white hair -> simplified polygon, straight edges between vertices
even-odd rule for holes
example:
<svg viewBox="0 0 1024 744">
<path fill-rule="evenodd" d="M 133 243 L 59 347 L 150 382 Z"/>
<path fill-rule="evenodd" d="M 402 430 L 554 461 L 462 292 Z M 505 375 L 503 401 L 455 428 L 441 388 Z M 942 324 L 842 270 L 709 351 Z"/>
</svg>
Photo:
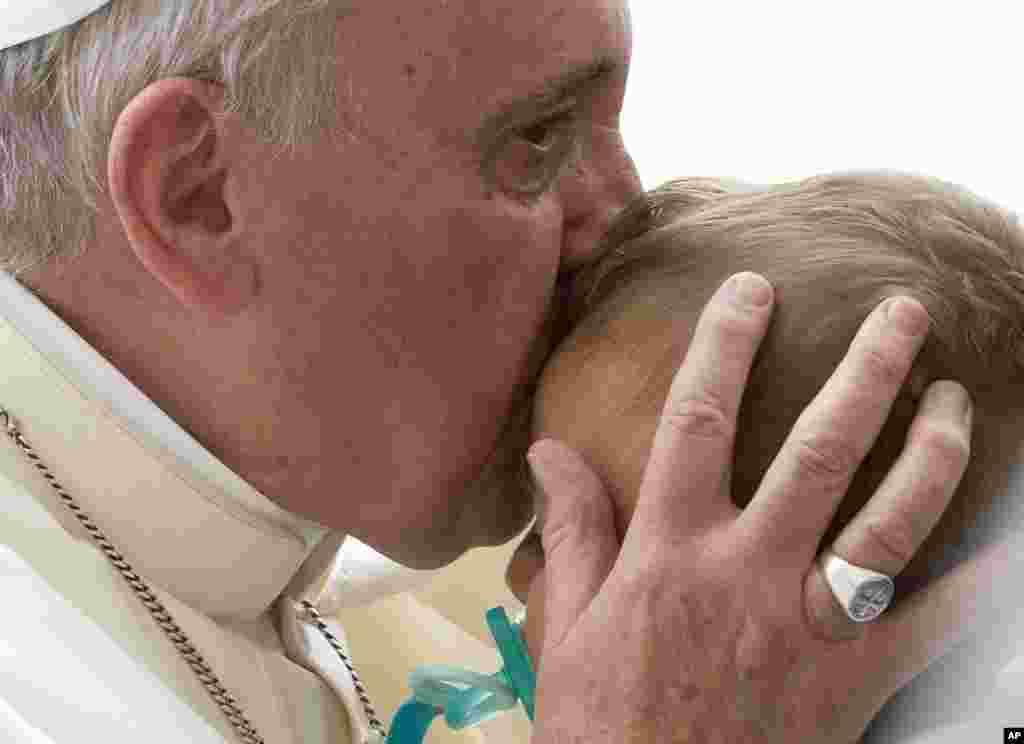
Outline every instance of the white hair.
<svg viewBox="0 0 1024 744">
<path fill-rule="evenodd" d="M 337 64 L 334 51 L 338 18 L 351 10 L 351 2 L 326 0 L 116 0 L 68 28 L 0 52 L 0 269 L 14 276 L 54 261 L 78 258 L 96 238 L 97 201 L 105 190 L 108 150 L 116 119 L 134 97 L 155 81 L 181 76 L 225 85 L 225 115 L 237 114 L 280 153 L 337 134 Z"/>
</svg>

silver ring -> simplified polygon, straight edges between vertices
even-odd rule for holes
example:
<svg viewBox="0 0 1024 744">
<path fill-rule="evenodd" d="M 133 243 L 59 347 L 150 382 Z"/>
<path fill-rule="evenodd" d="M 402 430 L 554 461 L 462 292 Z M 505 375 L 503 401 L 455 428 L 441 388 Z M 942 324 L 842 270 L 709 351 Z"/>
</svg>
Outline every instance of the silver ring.
<svg viewBox="0 0 1024 744">
<path fill-rule="evenodd" d="M 893 578 L 882 573 L 851 564 L 828 549 L 821 554 L 819 561 L 821 567 L 834 596 L 852 621 L 859 623 L 869 622 L 878 618 L 891 603 L 895 588 Z"/>
</svg>

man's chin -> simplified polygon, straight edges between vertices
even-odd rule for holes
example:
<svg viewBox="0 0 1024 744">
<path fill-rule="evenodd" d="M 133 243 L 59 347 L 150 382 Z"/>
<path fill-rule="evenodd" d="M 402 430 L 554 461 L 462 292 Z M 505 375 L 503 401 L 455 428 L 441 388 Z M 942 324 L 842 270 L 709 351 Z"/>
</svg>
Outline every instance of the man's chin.
<svg viewBox="0 0 1024 744">
<path fill-rule="evenodd" d="M 388 550 L 374 548 L 389 559 L 410 569 L 424 571 L 436 571 L 454 563 L 474 548 L 488 548 L 501 546 L 515 539 L 526 529 L 532 518 L 531 512 L 522 519 L 514 522 L 465 525 L 456 536 L 447 536 L 446 540 L 425 544 L 411 545 L 407 543 Z"/>
<path fill-rule="evenodd" d="M 467 519 L 466 529 L 464 533 L 471 536 L 471 542 L 468 548 L 501 546 L 522 535 L 535 516 L 534 506 L 532 498 L 508 480 L 506 483 L 495 488 L 497 495 L 490 498 L 485 498 L 478 502 L 482 507 L 464 515 Z"/>
<path fill-rule="evenodd" d="M 471 548 L 454 544 L 436 545 L 411 545 L 405 543 L 399 546 L 385 546 L 371 545 L 373 549 L 390 560 L 401 565 L 406 568 L 419 571 L 435 571 L 449 565 L 463 556 Z"/>
</svg>

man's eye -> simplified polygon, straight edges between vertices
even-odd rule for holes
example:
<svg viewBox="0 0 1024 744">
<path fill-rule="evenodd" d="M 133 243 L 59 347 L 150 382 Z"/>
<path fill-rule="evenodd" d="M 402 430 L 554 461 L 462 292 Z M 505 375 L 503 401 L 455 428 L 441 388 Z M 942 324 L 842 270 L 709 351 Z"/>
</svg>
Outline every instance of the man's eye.
<svg viewBox="0 0 1024 744">
<path fill-rule="evenodd" d="M 562 113 L 533 125 L 522 132 L 522 138 L 541 148 L 545 148 L 550 146 L 552 138 L 568 135 L 569 125 L 575 120 L 572 111 Z"/>
<path fill-rule="evenodd" d="M 561 112 L 516 132 L 507 140 L 495 165 L 495 175 L 502 189 L 524 196 L 535 196 L 547 189 L 569 159 L 577 141 L 577 124 L 575 112 L 570 110 Z"/>
</svg>

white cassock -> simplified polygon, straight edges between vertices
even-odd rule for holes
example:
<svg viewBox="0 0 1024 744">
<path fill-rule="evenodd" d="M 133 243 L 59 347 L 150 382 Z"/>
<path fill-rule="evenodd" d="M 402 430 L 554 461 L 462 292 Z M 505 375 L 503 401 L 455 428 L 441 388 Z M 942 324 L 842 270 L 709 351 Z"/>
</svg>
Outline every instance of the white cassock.
<svg viewBox="0 0 1024 744">
<path fill-rule="evenodd" d="M 368 717 L 342 661 L 316 628 L 296 619 L 295 602 L 305 598 L 315 604 L 346 649 L 380 719 L 389 731 L 395 711 L 410 698 L 409 673 L 423 665 L 453 665 L 492 675 L 503 667 L 484 617 L 488 608 L 502 604 L 512 612 L 522 607 L 504 585 L 504 571 L 517 540 L 498 548 L 477 549 L 440 571 L 414 571 L 398 565 L 359 542 L 283 511 L 207 451 L 35 297 L 7 274 L 0 273 L 0 405 L 12 414 L 23 435 L 60 484 L 148 584 L 268 744 L 358 744 L 370 730 Z M 199 679 L 123 577 L 21 449 L 4 433 L 0 443 L 0 738 L 1 744 L 68 744 L 72 742 L 232 744 L 240 738 Z M 526 744 L 532 727 L 521 705 L 473 728 L 453 731 L 438 717 L 424 741 Z"/>
</svg>

